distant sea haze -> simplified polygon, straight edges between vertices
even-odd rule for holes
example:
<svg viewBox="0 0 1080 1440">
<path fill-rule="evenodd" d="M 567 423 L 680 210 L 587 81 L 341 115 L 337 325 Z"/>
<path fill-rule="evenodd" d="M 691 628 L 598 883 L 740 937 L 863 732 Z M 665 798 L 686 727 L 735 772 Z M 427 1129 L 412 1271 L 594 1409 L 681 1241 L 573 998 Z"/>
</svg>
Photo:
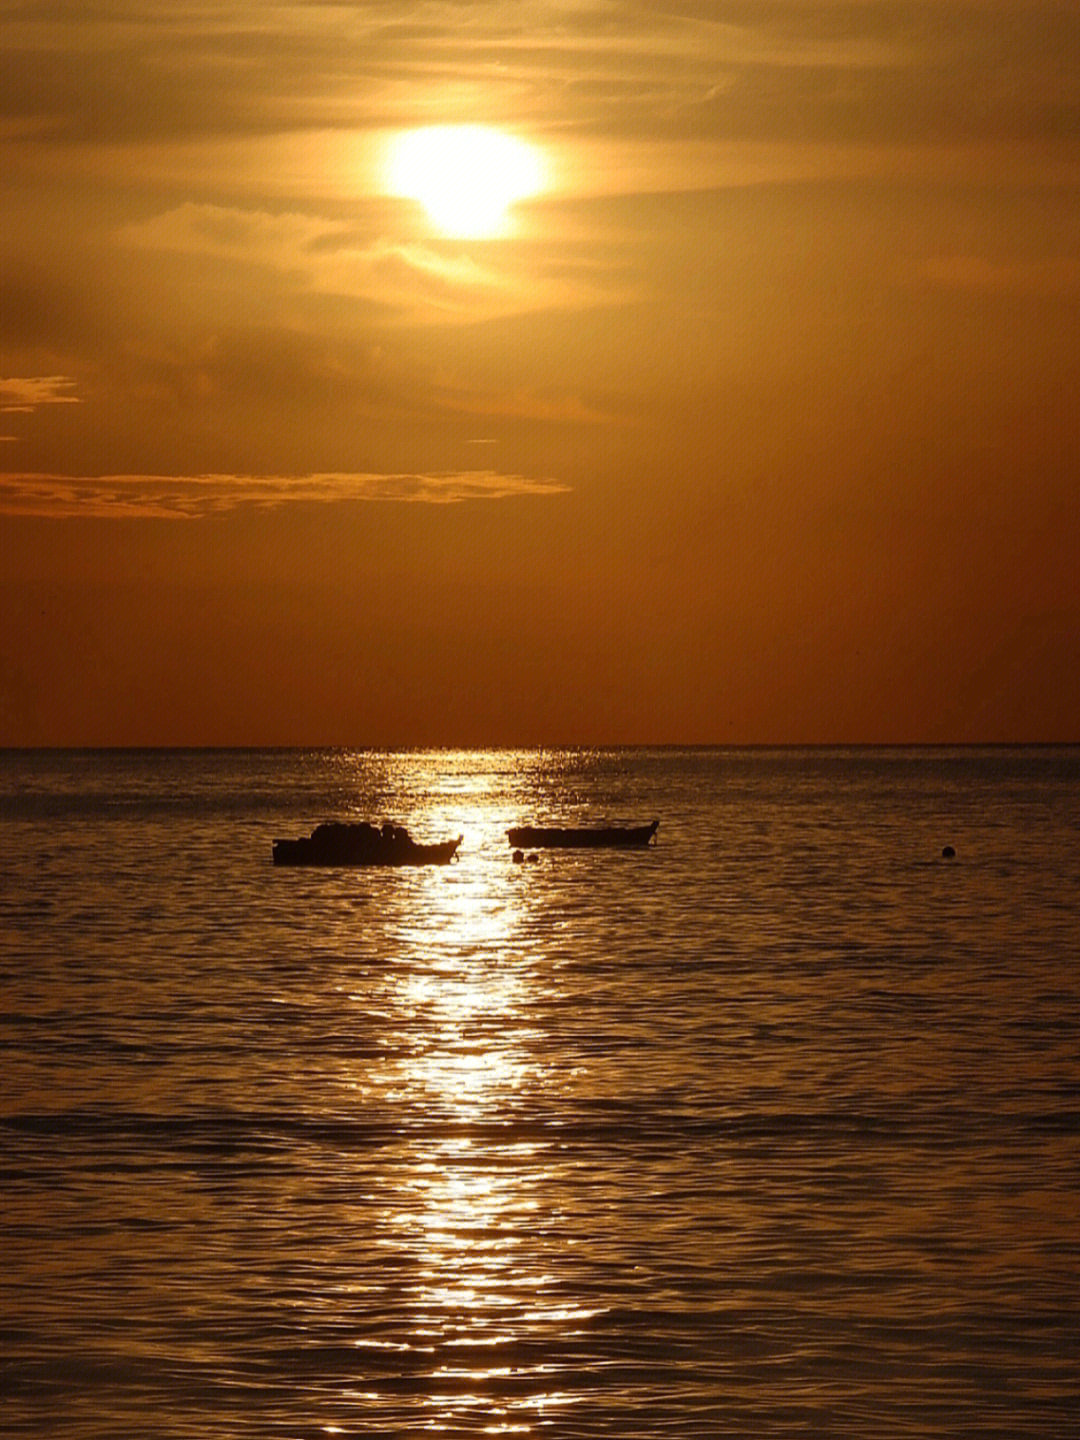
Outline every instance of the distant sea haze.
<svg viewBox="0 0 1080 1440">
<path fill-rule="evenodd" d="M 1080 748 L 816 750 L 6 752 L 0 755 L 3 1325 L 4 1434 L 16 1437 L 310 1440 L 324 1436 L 783 1437 L 1064 1439 L 1075 1434 L 1080 1323 L 1080 917 Z M 456 863 L 437 867 L 281 869 L 271 865 L 271 842 L 333 819 L 392 820 L 421 842 L 464 836 Z M 535 864 L 515 865 L 505 831 L 516 824 L 640 823 L 660 818 L 655 844 L 631 851 L 544 850 Z"/>
</svg>

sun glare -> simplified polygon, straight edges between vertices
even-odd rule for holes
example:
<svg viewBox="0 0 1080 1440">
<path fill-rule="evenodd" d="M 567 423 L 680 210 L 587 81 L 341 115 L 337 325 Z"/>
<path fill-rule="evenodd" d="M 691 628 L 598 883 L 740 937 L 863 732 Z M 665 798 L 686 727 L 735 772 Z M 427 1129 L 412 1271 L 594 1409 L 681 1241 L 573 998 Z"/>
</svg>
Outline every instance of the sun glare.
<svg viewBox="0 0 1080 1440">
<path fill-rule="evenodd" d="M 544 169 L 540 154 L 533 146 L 505 132 L 484 126 L 463 125 L 422 128 L 404 133 L 393 142 L 388 161 L 388 181 L 393 194 L 418 200 L 441 233 L 458 238 L 491 238 L 505 233 L 509 225 L 509 213 L 515 202 L 539 192 L 544 182 Z"/>
</svg>

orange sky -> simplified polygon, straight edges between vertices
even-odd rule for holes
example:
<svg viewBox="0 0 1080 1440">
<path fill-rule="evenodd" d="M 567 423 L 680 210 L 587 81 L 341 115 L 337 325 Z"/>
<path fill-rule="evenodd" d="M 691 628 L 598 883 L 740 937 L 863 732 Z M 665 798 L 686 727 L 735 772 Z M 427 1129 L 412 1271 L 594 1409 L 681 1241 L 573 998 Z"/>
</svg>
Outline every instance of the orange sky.
<svg viewBox="0 0 1080 1440">
<path fill-rule="evenodd" d="M 463 744 L 1080 740 L 1080 7 L 1062 0 L 623 3 L 619 0 L 367 0 L 366 4 L 0 0 L 0 744 Z M 544 189 L 510 209 L 504 234 L 447 235 L 417 200 L 393 193 L 384 158 L 394 135 L 433 125 L 486 125 L 530 143 L 545 166 Z"/>
</svg>

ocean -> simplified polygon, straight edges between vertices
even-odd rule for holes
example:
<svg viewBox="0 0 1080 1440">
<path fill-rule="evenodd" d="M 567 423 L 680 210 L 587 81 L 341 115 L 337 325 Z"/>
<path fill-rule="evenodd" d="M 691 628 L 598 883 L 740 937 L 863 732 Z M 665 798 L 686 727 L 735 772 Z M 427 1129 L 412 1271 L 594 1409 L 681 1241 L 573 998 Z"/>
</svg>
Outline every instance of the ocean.
<svg viewBox="0 0 1080 1440">
<path fill-rule="evenodd" d="M 9 752 L 0 753 L 1 1433 L 64 1440 L 322 1440 L 335 1436 L 702 1437 L 1075 1437 L 1080 1413 L 1080 748 L 712 750 Z M 412 869 L 275 869 L 270 842 L 333 818 L 393 819 L 420 841 L 464 836 L 454 865 Z M 628 823 L 656 818 L 658 842 L 643 851 L 552 851 L 515 866 L 504 831 L 518 822 Z"/>
</svg>

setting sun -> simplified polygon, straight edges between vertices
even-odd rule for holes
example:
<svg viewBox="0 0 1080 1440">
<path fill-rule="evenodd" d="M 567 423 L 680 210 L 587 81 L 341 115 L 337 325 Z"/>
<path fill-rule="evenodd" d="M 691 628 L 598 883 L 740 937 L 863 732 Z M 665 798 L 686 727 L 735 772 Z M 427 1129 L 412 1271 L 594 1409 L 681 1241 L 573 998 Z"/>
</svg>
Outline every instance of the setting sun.
<svg viewBox="0 0 1080 1440">
<path fill-rule="evenodd" d="M 509 210 L 515 202 L 538 192 L 543 185 L 543 164 L 536 148 L 505 132 L 481 125 L 427 127 L 400 135 L 392 145 L 387 168 L 390 186 L 394 194 L 418 200 L 440 232 L 456 238 L 488 238 L 504 233 Z"/>
</svg>

